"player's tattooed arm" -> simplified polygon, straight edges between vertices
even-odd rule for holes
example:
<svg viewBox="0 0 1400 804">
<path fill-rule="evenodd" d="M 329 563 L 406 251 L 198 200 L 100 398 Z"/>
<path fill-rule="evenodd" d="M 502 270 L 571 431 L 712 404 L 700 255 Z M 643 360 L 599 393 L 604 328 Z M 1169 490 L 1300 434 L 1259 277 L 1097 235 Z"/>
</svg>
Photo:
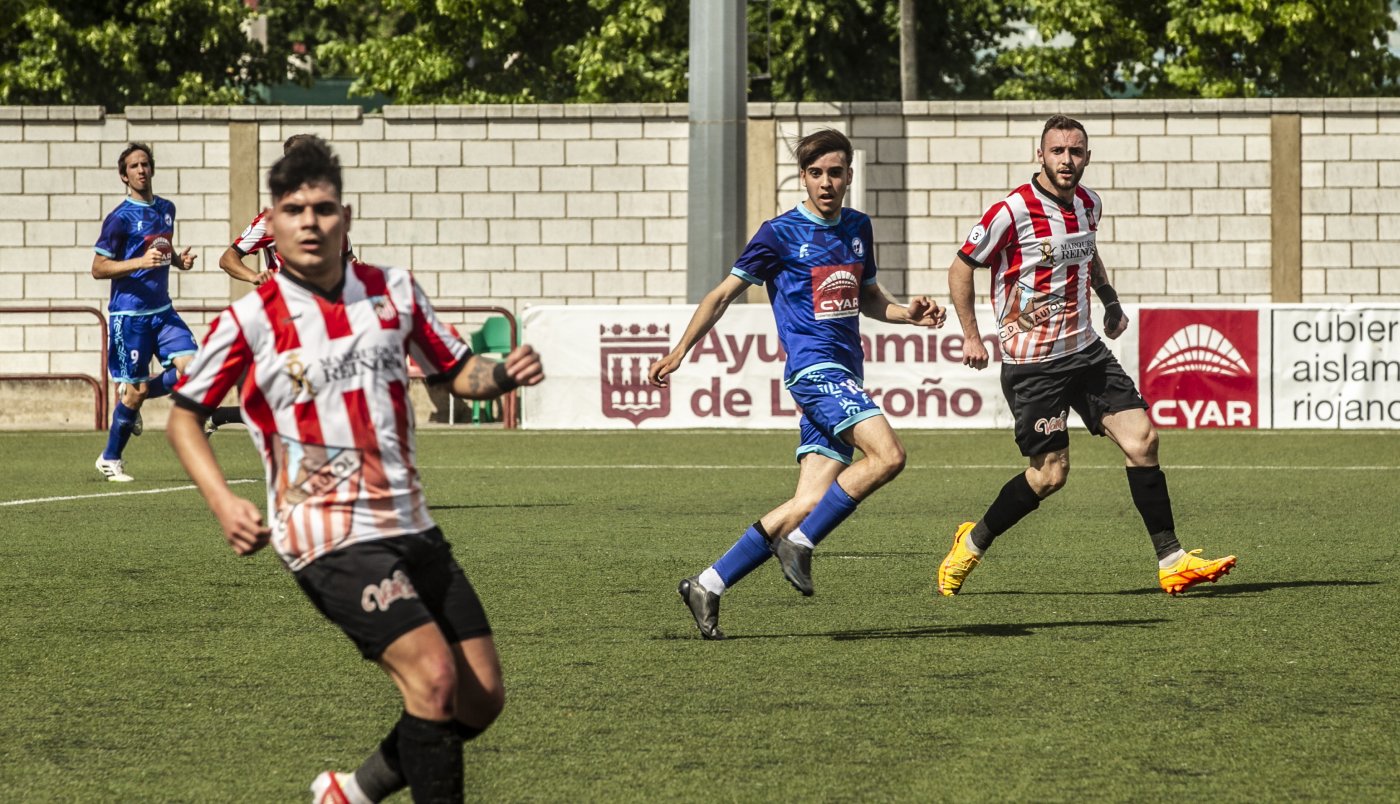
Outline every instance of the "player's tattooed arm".
<svg viewBox="0 0 1400 804">
<path fill-rule="evenodd" d="M 544 371 L 538 354 L 528 345 L 522 345 L 512 350 L 501 362 L 474 355 L 470 356 L 462 370 L 453 378 L 451 388 L 454 395 L 468 399 L 493 399 L 518 387 L 536 385 L 544 380 Z"/>
<path fill-rule="evenodd" d="M 1090 265 L 1090 283 L 1104 307 L 1103 333 L 1111 339 L 1116 338 L 1126 330 L 1128 320 L 1119 301 L 1116 291 L 1109 282 L 1106 267 L 1096 251 Z"/>
</svg>

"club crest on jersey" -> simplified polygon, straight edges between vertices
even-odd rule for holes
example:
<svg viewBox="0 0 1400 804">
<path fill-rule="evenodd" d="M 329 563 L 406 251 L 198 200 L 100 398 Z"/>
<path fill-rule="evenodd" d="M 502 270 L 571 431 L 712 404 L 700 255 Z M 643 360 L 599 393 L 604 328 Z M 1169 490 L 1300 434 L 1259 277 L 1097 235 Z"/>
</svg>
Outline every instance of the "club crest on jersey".
<svg viewBox="0 0 1400 804">
<path fill-rule="evenodd" d="M 294 392 L 298 395 L 315 396 L 315 390 L 310 379 L 306 375 L 307 367 L 301 360 L 298 352 L 293 352 L 288 355 L 285 370 L 293 386 Z"/>
<path fill-rule="evenodd" d="M 649 385 L 647 374 L 650 364 L 669 354 L 669 325 L 643 324 L 627 324 L 600 325 L 599 334 L 601 369 L 600 379 L 602 412 L 607 418 L 623 418 L 632 422 L 634 427 L 647 418 L 668 416 L 670 411 L 670 387 L 660 388 Z"/>
<path fill-rule="evenodd" d="M 865 248 L 862 239 L 859 237 L 854 237 L 849 246 L 858 258 L 863 258 L 865 254 Z"/>
<path fill-rule="evenodd" d="M 392 324 L 397 326 L 399 315 L 397 310 L 392 300 L 388 296 L 378 295 L 368 297 L 371 305 L 381 324 L 385 325 Z"/>
<path fill-rule="evenodd" d="M 859 302 L 860 282 L 863 270 L 863 263 L 855 263 L 848 265 L 814 266 L 811 273 L 813 310 L 813 317 L 818 320 L 852 317 L 859 315 Z"/>
<path fill-rule="evenodd" d="M 1041 256 L 1041 264 L 1046 265 L 1053 265 L 1054 261 L 1054 248 L 1052 239 L 1048 237 L 1039 240 L 1039 248 Z"/>
</svg>

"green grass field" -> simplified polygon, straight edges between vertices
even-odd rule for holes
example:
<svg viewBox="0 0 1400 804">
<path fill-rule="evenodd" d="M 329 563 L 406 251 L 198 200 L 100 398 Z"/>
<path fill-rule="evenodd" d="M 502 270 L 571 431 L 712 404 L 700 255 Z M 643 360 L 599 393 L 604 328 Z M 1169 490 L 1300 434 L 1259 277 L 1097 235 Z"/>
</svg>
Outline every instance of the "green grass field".
<svg viewBox="0 0 1400 804">
<path fill-rule="evenodd" d="M 936 598 L 931 578 L 958 521 L 977 518 L 1021 461 L 1007 432 L 905 432 L 910 467 L 817 550 L 814 598 L 801 599 L 769 564 L 724 597 L 726 642 L 703 642 L 675 592 L 676 581 L 707 566 L 760 514 L 792 491 L 791 433 L 518 433 L 458 430 L 420 433 L 419 455 L 434 513 L 486 603 L 505 665 L 509 703 L 497 726 L 466 749 L 468 798 L 489 801 L 615 801 L 1400 800 L 1400 608 L 1396 523 L 1400 510 L 1400 433 L 1165 432 L 1163 451 L 1184 546 L 1240 556 L 1234 574 L 1173 600 L 1156 589 L 1155 561 L 1111 443 L 1076 432 L 1070 485 L 999 542 L 957 598 Z M 160 432 L 135 439 L 127 457 L 136 484 L 103 484 L 92 467 L 101 434 L 0 433 L 0 510 L 0 801 L 299 802 L 320 769 L 352 769 L 376 744 L 399 710 L 391 683 L 311 608 L 271 551 L 236 559 L 194 490 L 138 494 L 188 485 Z M 261 470 L 245 434 L 232 427 L 212 439 L 231 478 L 259 478 Z M 256 482 L 235 487 L 261 502 Z"/>
</svg>

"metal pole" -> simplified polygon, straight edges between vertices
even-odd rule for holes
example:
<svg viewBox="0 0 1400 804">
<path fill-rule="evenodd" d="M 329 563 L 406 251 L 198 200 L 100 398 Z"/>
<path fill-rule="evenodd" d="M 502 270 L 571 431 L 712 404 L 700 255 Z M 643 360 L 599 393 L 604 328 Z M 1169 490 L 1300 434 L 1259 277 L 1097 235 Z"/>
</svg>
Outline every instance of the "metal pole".
<svg viewBox="0 0 1400 804">
<path fill-rule="evenodd" d="M 900 40 L 900 76 L 902 101 L 914 101 L 919 100 L 916 35 L 916 0 L 900 0 L 900 20 L 899 24 Z"/>
<path fill-rule="evenodd" d="M 746 241 L 745 218 L 747 63 L 747 24 L 744 0 L 693 0 L 690 9 L 689 99 L 689 158 L 687 300 L 695 304 L 724 277 Z"/>
</svg>

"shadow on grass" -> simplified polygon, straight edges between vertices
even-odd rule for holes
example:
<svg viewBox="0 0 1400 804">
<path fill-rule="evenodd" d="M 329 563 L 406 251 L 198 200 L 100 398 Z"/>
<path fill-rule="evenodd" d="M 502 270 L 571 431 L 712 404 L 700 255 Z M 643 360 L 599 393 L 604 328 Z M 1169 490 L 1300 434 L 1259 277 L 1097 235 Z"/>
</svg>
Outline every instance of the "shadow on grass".
<svg viewBox="0 0 1400 804">
<path fill-rule="evenodd" d="M 1218 582 L 1214 584 L 1201 584 L 1184 593 L 1179 597 L 1206 597 L 1251 594 L 1291 588 L 1367 586 L 1380 585 L 1380 581 L 1358 580 L 1311 580 L 1307 581 L 1291 581 L 1247 583 Z M 1104 595 L 1121 596 L 1146 595 L 1164 595 L 1160 587 L 1150 587 L 1137 589 L 1109 591 L 1045 591 L 1011 590 L 971 593 L 975 595 L 1024 595 L 1073 596 L 1077 595 L 1098 596 Z"/>
<path fill-rule="evenodd" d="M 1144 619 L 1072 621 L 967 625 L 934 626 L 894 629 L 873 629 L 794 634 L 742 635 L 729 636 L 728 640 L 763 639 L 783 639 L 799 637 L 824 637 L 839 641 L 881 639 L 908 639 L 938 637 L 1013 637 L 1030 636 L 1047 629 L 1074 627 L 1122 627 L 1141 628 L 1169 622 L 1166 618 Z"/>
</svg>

